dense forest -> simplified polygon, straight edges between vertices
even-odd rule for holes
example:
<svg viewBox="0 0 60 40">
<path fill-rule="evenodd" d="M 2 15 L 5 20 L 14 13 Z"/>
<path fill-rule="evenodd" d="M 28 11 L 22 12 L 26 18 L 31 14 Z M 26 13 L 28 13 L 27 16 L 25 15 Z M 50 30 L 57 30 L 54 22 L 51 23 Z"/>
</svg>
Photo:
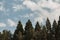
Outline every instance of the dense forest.
<svg viewBox="0 0 60 40">
<path fill-rule="evenodd" d="M 31 21 L 29 20 L 27 21 L 24 29 L 23 30 L 23 26 L 21 22 L 22 21 L 19 21 L 17 26 L 14 32 L 14 33 L 13 35 L 10 31 L 6 30 L 3 30 L 3 32 L 0 32 L 0 40 L 60 40 L 60 17 L 59 15 L 59 19 L 57 23 L 56 20 L 54 20 L 52 26 L 49 19 L 47 17 L 46 24 L 47 25 L 41 26 L 38 21 L 37 24 L 36 22 L 35 29 L 33 26 Z"/>
</svg>

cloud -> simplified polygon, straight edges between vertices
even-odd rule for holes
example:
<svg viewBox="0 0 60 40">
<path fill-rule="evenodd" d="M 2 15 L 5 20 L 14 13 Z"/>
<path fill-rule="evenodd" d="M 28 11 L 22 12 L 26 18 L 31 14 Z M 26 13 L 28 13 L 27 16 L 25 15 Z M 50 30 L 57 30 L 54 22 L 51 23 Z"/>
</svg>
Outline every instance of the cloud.
<svg viewBox="0 0 60 40">
<path fill-rule="evenodd" d="M 60 0 L 52 0 L 55 2 L 60 3 Z"/>
<path fill-rule="evenodd" d="M 0 11 L 4 11 L 5 10 L 4 5 L 4 3 L 2 2 L 0 2 Z"/>
<path fill-rule="evenodd" d="M 47 1 L 48 0 L 40 0 L 40 1 L 36 3 L 32 1 L 28 0 L 25 0 L 23 3 L 23 5 L 25 5 L 32 10 L 36 11 L 34 10 L 40 10 L 41 12 L 40 8 L 41 10 L 41 7 L 45 7 L 49 8 L 54 9 L 60 6 L 60 4 L 56 3 L 51 0 Z M 28 3 L 28 4 L 27 5 L 27 3 Z"/>
<path fill-rule="evenodd" d="M 25 8 L 23 6 L 23 5 L 18 4 L 14 4 L 12 8 L 13 8 L 15 12 Z"/>
<path fill-rule="evenodd" d="M 23 3 L 23 5 L 24 5 L 28 8 L 29 8 L 33 11 L 37 9 L 38 8 L 39 8 L 36 3 L 32 2 L 34 1 L 25 0 Z"/>
<path fill-rule="evenodd" d="M 60 8 L 60 4 L 57 3 L 52 1 L 53 0 L 48 1 L 50 0 L 46 1 L 43 1 L 41 4 L 41 1 L 37 3 L 40 4 L 41 7 L 46 7 L 51 9 L 53 11 L 51 13 L 45 10 L 40 11 L 43 13 L 40 13 L 44 16 L 42 17 L 46 17 L 45 20 L 48 16 L 49 20 L 50 18 L 51 24 L 55 18 L 56 21 L 58 21 L 58 16 L 60 16 L 60 10 L 59 12 Z"/>
<path fill-rule="evenodd" d="M 33 16 L 35 15 L 32 13 L 28 13 L 30 14 L 20 15 L 19 16 L 19 17 L 24 18 L 34 17 Z"/>
<path fill-rule="evenodd" d="M 58 17 L 60 15 L 60 11 L 59 11 L 60 10 L 60 4 L 58 3 L 59 0 L 55 0 L 54 2 L 53 0 L 48 0 L 48 1 L 47 0 L 38 0 L 38 1 L 36 0 L 37 2 L 35 2 L 31 0 L 21 0 L 21 1 L 23 1 L 22 3 L 24 4 L 18 4 L 18 3 L 16 3 L 12 5 L 12 4 L 11 5 L 13 6 L 12 8 L 13 8 L 14 12 L 16 12 L 16 11 L 20 11 L 20 10 L 26 10 L 24 9 L 26 7 L 30 10 L 27 11 L 32 10 L 33 13 L 24 14 L 22 11 L 23 15 L 20 15 L 20 17 L 23 17 L 23 18 L 28 18 L 28 17 L 31 17 L 34 16 L 35 18 L 34 19 L 36 23 L 36 21 L 43 22 L 44 20 L 46 20 L 47 16 L 50 19 L 51 22 L 55 19 L 58 21 Z M 0 10 L 2 10 L 2 11 L 5 10 L 6 11 L 4 7 L 4 3 L 0 2 Z M 10 19 L 10 21 L 13 21 L 13 26 L 15 22 L 13 20 Z M 20 0 L 14 0 L 18 2 L 19 1 L 20 2 Z M 37 14 L 36 15 L 34 15 L 35 12 L 37 12 Z M 8 12 L 5 13 L 9 13 L 9 11 L 7 10 Z M 9 23 L 12 23 L 12 22 L 9 22 Z M 12 14 L 13 12 L 11 12 Z M 38 15 L 36 16 L 36 15 Z M 9 3 L 10 4 L 10 3 Z M 18 12 L 19 13 L 19 12 Z M 8 14 L 7 15 L 8 15 Z M 9 14 L 10 15 L 10 14 Z M 14 14 L 13 14 L 14 15 Z M 12 25 L 12 24 L 11 25 Z"/>
<path fill-rule="evenodd" d="M 37 4 L 41 7 L 47 7 L 53 9 L 54 9 L 60 6 L 60 4 L 56 3 L 51 0 L 47 1 L 39 1 Z"/>
<path fill-rule="evenodd" d="M 13 0 L 16 1 L 24 1 L 22 0 Z"/>
<path fill-rule="evenodd" d="M 6 27 L 6 24 L 4 23 L 0 23 L 0 27 Z"/>
<path fill-rule="evenodd" d="M 44 20 L 46 20 L 47 16 L 50 20 L 51 21 L 51 24 L 53 22 L 54 18 L 56 21 L 58 21 L 58 16 L 60 16 L 60 11 L 59 10 L 60 10 L 60 4 L 56 2 L 53 2 L 53 0 L 48 0 L 48 1 L 47 0 L 41 0 L 36 3 L 30 0 L 26 0 L 23 2 L 23 5 L 25 5 L 27 8 L 30 8 L 34 13 L 36 10 L 40 12 L 36 14 L 39 16 L 33 19 L 35 20 L 35 23 L 36 21 L 43 22 Z M 47 8 L 49 8 L 50 10 L 49 12 Z M 43 8 L 45 8 L 44 10 Z M 46 10 L 47 9 L 47 10 Z"/>
<path fill-rule="evenodd" d="M 12 27 L 18 25 L 11 19 L 6 20 L 8 21 L 8 25 Z"/>
</svg>

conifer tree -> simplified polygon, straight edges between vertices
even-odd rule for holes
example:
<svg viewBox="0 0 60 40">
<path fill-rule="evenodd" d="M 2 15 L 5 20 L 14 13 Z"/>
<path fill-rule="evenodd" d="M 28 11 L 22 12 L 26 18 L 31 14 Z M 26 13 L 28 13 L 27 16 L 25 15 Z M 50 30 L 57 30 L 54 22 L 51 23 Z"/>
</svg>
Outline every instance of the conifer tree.
<svg viewBox="0 0 60 40">
<path fill-rule="evenodd" d="M 30 20 L 28 20 L 25 27 L 25 40 L 31 40 L 33 36 L 33 28 L 32 24 Z"/>
<path fill-rule="evenodd" d="M 51 30 L 51 24 L 48 18 L 47 17 L 46 26 L 48 31 Z"/>
<path fill-rule="evenodd" d="M 2 40 L 12 40 L 11 37 L 12 39 L 10 31 L 4 30 L 3 29 Z"/>
<path fill-rule="evenodd" d="M 2 40 L 2 33 L 0 31 L 0 40 Z"/>
<path fill-rule="evenodd" d="M 47 31 L 47 40 L 51 40 L 51 35 L 52 37 L 51 32 L 51 24 L 48 18 L 47 19 L 46 23 Z"/>
<path fill-rule="evenodd" d="M 19 21 L 16 29 L 13 36 L 13 40 L 19 40 L 18 37 L 19 32 L 21 32 L 23 35 L 24 30 L 23 32 L 23 27 L 20 21 Z"/>
<path fill-rule="evenodd" d="M 56 40 L 60 40 L 60 16 L 59 16 L 58 27 L 57 25 L 56 34 L 56 38 L 57 36 Z"/>
<path fill-rule="evenodd" d="M 47 33 L 46 28 L 47 27 L 43 26 L 42 31 L 42 40 L 47 40 Z"/>
<path fill-rule="evenodd" d="M 23 40 L 23 36 L 22 32 L 19 31 L 18 35 L 17 33 L 18 40 Z"/>
<path fill-rule="evenodd" d="M 32 24 L 30 20 L 28 20 L 26 24 L 25 29 L 27 31 L 31 29 L 33 29 L 33 28 Z"/>
<path fill-rule="evenodd" d="M 56 34 L 57 24 L 55 20 L 54 19 L 52 30 L 52 40 L 56 40 Z"/>
<path fill-rule="evenodd" d="M 20 31 L 21 32 L 23 33 L 24 31 L 23 30 L 23 26 L 19 20 L 17 27 L 17 29 L 16 29 L 18 32 L 15 33 L 18 33 Z"/>
<path fill-rule="evenodd" d="M 38 21 L 35 26 L 35 31 L 41 31 L 41 28 Z"/>
<path fill-rule="evenodd" d="M 41 40 L 42 36 L 41 31 L 41 25 L 40 27 L 39 22 L 37 22 L 35 26 L 35 40 Z"/>
</svg>

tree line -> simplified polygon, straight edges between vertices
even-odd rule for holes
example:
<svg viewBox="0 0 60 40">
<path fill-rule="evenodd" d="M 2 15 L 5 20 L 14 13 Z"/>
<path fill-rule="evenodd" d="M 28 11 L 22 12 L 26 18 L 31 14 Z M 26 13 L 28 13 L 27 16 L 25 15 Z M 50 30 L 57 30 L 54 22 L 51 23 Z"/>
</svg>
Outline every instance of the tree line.
<svg viewBox="0 0 60 40">
<path fill-rule="evenodd" d="M 24 29 L 23 30 L 23 26 L 21 22 L 22 21 L 19 21 L 17 26 L 14 32 L 14 34 L 11 34 L 11 32 L 6 30 L 3 30 L 3 32 L 0 32 L 0 40 L 60 40 L 60 17 L 59 15 L 59 19 L 57 24 L 56 20 L 54 20 L 52 26 L 51 25 L 50 21 L 47 17 L 46 24 L 47 25 L 42 26 L 38 23 L 40 22 L 36 22 L 35 28 L 33 28 L 33 26 L 30 20 L 27 21 Z"/>
</svg>

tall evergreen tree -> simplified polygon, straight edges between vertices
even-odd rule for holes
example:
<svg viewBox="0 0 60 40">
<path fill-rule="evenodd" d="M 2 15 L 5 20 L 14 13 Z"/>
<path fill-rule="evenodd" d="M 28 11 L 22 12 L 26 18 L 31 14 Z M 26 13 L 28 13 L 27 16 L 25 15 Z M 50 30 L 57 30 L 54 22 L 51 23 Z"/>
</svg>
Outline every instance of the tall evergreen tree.
<svg viewBox="0 0 60 40">
<path fill-rule="evenodd" d="M 47 17 L 46 26 L 48 31 L 51 30 L 51 24 L 48 18 Z"/>
<path fill-rule="evenodd" d="M 51 40 L 51 35 L 52 37 L 51 32 L 51 24 L 48 18 L 47 19 L 46 23 L 47 31 L 47 40 Z"/>
<path fill-rule="evenodd" d="M 32 24 L 30 20 L 28 20 L 25 27 L 25 40 L 31 40 L 33 36 L 33 28 Z"/>
<path fill-rule="evenodd" d="M 54 20 L 52 29 L 54 32 L 55 33 L 57 26 L 57 24 L 55 20 Z"/>
<path fill-rule="evenodd" d="M 47 27 L 43 26 L 42 31 L 42 40 L 47 40 L 47 33 L 46 28 Z"/>
<path fill-rule="evenodd" d="M 57 38 L 56 40 L 60 40 L 60 16 L 59 16 L 58 27 L 57 25 L 56 33 L 57 35 L 56 34 Z"/>
<path fill-rule="evenodd" d="M 57 24 L 55 20 L 54 20 L 52 28 L 52 40 L 56 40 L 56 34 Z"/>
<path fill-rule="evenodd" d="M 30 20 L 28 20 L 25 27 L 25 31 L 27 31 L 31 29 L 33 29 L 33 28 L 32 24 Z"/>
<path fill-rule="evenodd" d="M 23 36 L 22 32 L 19 31 L 18 35 L 17 33 L 18 40 L 23 40 Z"/>
<path fill-rule="evenodd" d="M 19 40 L 18 37 L 19 32 L 21 32 L 23 35 L 24 30 L 23 32 L 23 27 L 20 21 L 19 21 L 16 29 L 13 36 L 13 40 Z"/>
<path fill-rule="evenodd" d="M 2 33 L 0 31 L 0 40 L 2 40 L 3 36 L 2 38 Z"/>
<path fill-rule="evenodd" d="M 38 21 L 35 26 L 35 31 L 41 31 L 41 28 Z"/>
<path fill-rule="evenodd" d="M 41 32 L 41 25 L 40 27 L 39 22 L 37 22 L 35 26 L 35 40 L 41 40 L 42 37 Z"/>
<path fill-rule="evenodd" d="M 19 31 L 23 33 L 24 31 L 23 30 L 23 26 L 21 22 L 19 20 L 17 27 L 16 31 L 17 30 L 16 34 L 17 33 L 19 32 Z"/>
<path fill-rule="evenodd" d="M 3 29 L 2 40 L 12 40 L 11 37 L 12 39 L 10 31 L 4 30 Z"/>
</svg>

